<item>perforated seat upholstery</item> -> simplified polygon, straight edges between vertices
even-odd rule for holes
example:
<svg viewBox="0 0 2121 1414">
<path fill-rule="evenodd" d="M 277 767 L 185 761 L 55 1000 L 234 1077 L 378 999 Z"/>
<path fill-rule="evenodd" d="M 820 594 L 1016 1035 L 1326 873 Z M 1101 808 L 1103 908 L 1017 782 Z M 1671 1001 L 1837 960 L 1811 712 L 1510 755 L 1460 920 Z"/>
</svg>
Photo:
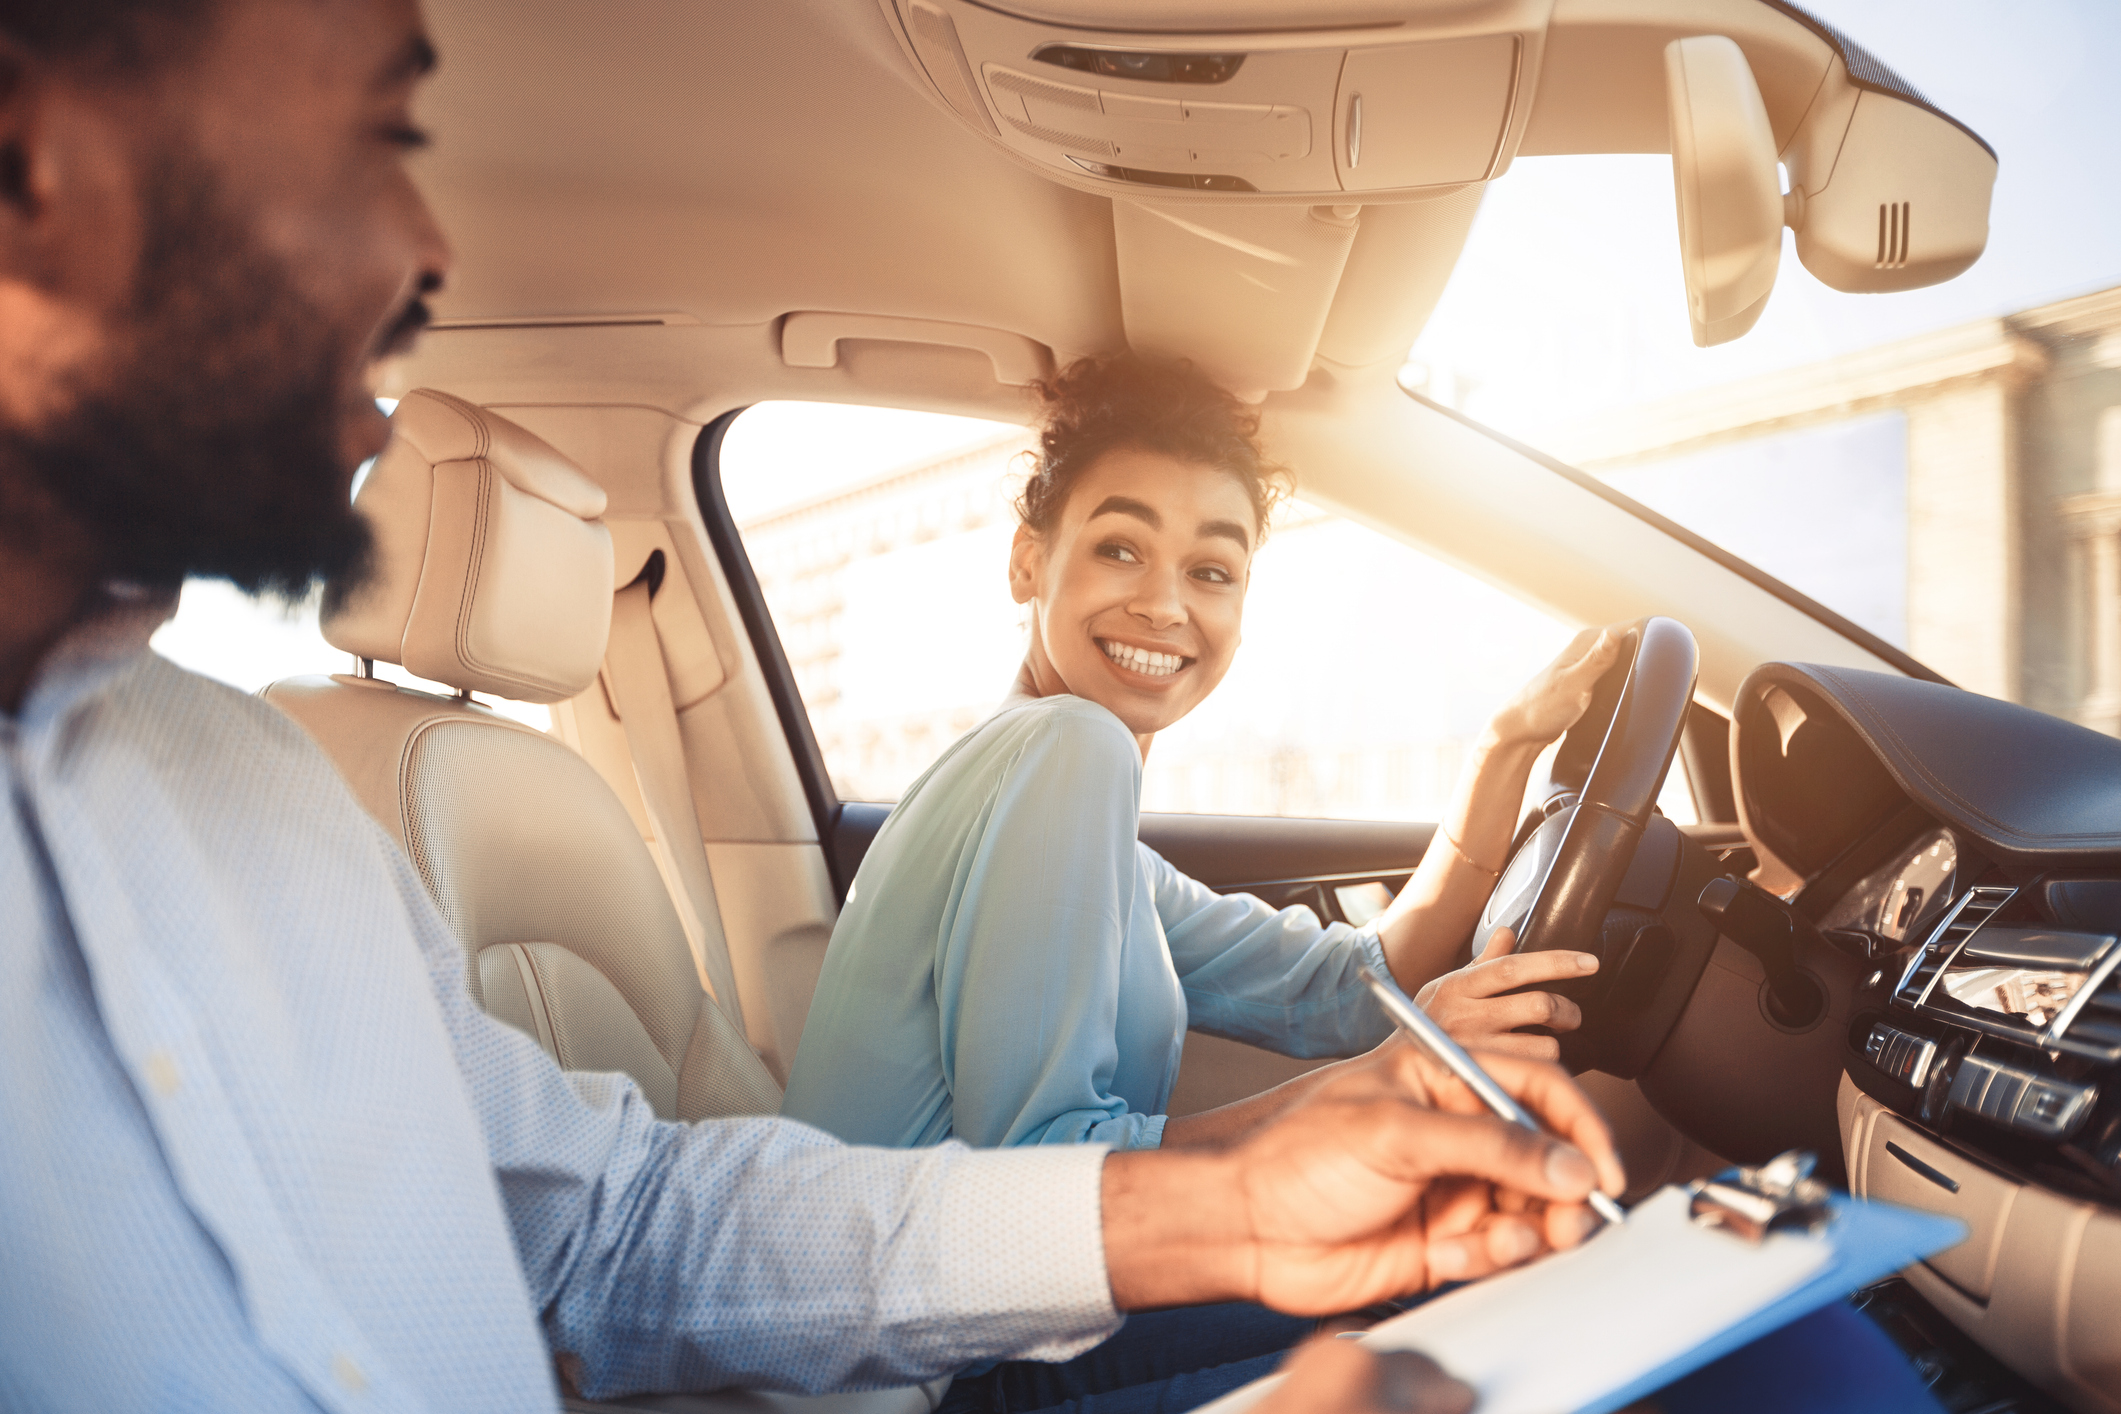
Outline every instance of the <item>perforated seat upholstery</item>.
<svg viewBox="0 0 2121 1414">
<path fill-rule="evenodd" d="M 399 840 L 466 950 L 469 987 L 489 1013 L 529 1033 L 567 1069 L 625 1071 L 637 1080 L 659 1115 L 683 1119 L 776 1111 L 780 1090 L 730 1017 L 708 992 L 661 874 L 626 809 L 595 769 L 565 745 L 481 706 L 352 675 L 283 680 L 265 693 L 323 744 L 368 810 Z M 595 681 L 609 632 L 614 573 L 602 491 L 557 451 L 516 425 L 447 395 L 423 390 L 403 399 L 393 417 L 393 438 L 356 500 L 377 533 L 377 573 L 365 587 L 328 607 L 323 632 L 335 646 L 459 688 L 545 703 L 575 696 Z M 718 919 L 701 920 L 720 946 Z"/>
</svg>

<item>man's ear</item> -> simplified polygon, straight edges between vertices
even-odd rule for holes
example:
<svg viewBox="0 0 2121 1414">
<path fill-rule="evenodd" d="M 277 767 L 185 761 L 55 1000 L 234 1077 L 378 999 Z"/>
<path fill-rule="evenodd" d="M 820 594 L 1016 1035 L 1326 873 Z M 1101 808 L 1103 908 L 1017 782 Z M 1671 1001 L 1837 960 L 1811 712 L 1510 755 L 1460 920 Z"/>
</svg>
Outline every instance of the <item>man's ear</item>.
<svg viewBox="0 0 2121 1414">
<path fill-rule="evenodd" d="M 26 296 L 76 307 L 71 318 L 110 308 L 130 297 L 143 238 L 142 186 L 160 125 L 166 126 L 160 84 L 145 81 L 128 86 L 78 73 L 70 63 L 56 63 L 0 36 L 0 290 L 8 293 L 8 329 L 0 329 L 0 342 L 51 338 L 51 331 L 25 330 L 19 300 Z"/>
<path fill-rule="evenodd" d="M 42 102 L 38 77 L 40 64 L 16 42 L 0 38 L 0 222 L 10 223 L 35 217 L 42 209 L 41 185 L 43 174 L 38 152 Z"/>
<path fill-rule="evenodd" d="M 1009 566 L 1009 583 L 1013 601 L 1019 604 L 1028 602 L 1036 597 L 1039 577 L 1043 566 L 1043 547 L 1038 536 L 1027 526 L 1020 523 L 1013 537 Z"/>
</svg>

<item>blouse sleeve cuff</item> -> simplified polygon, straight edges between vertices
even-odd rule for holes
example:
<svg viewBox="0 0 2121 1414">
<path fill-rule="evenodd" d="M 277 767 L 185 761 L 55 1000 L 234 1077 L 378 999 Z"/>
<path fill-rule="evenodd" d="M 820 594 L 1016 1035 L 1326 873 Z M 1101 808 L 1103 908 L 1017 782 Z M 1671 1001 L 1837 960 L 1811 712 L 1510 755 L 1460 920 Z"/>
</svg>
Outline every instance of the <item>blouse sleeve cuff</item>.
<svg viewBox="0 0 2121 1414">
<path fill-rule="evenodd" d="M 1383 952 L 1380 934 L 1368 926 L 1355 931 L 1354 939 L 1361 961 L 1382 979 L 1396 987 L 1397 983 Z"/>
<path fill-rule="evenodd" d="M 1143 1150 L 1161 1148 L 1168 1115 L 1159 1114 L 1154 1116 L 1146 1117 L 1133 1138 L 1124 1147 L 1131 1150 Z"/>
<path fill-rule="evenodd" d="M 1359 979 L 1354 979 L 1360 996 L 1356 1004 L 1367 1012 L 1369 1020 L 1356 1039 L 1366 1045 L 1378 1045 L 1392 1033 L 1395 1026 L 1384 1009 Z M 1354 934 L 1358 957 L 1383 981 L 1405 995 L 1384 956 L 1380 934 L 1367 927 Z"/>
<path fill-rule="evenodd" d="M 1051 1362 L 1072 1358 L 1112 1333 L 1121 1319 L 1112 1302 L 1104 1250 L 1101 1205 L 1102 1169 L 1108 1150 L 1099 1144 L 982 1150 L 961 1154 L 948 1169 L 940 1211 L 946 1215 L 941 1273 L 952 1288 L 950 1305 L 979 1323 L 995 1355 Z"/>
</svg>

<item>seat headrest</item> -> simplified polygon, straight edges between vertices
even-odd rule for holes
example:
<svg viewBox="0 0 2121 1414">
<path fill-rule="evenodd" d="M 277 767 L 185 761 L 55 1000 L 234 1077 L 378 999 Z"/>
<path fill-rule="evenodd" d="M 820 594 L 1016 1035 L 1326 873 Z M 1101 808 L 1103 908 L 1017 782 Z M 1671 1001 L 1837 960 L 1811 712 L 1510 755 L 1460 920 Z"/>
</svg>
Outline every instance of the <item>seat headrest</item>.
<svg viewBox="0 0 2121 1414">
<path fill-rule="evenodd" d="M 392 435 L 354 501 L 373 527 L 375 550 L 368 580 L 327 597 L 321 630 L 329 643 L 356 656 L 395 663 L 424 678 L 524 702 L 550 703 L 576 695 L 594 681 L 608 638 L 614 588 L 612 539 L 602 520 L 607 494 L 569 459 L 525 429 L 452 395 L 421 389 L 402 398 L 392 417 Z"/>
</svg>

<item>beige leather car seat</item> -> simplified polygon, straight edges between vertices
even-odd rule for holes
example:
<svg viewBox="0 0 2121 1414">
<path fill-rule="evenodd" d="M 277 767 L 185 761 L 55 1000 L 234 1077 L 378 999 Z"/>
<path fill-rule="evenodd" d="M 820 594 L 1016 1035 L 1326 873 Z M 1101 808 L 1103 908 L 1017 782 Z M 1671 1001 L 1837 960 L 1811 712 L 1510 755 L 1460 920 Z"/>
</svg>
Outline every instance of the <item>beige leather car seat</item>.
<svg viewBox="0 0 2121 1414">
<path fill-rule="evenodd" d="M 421 390 L 400 401 L 391 440 L 356 497 L 376 533 L 375 574 L 358 592 L 326 604 L 324 637 L 360 659 L 388 662 L 462 691 L 456 699 L 353 674 L 277 682 L 264 693 L 323 744 L 361 801 L 403 847 L 466 950 L 468 985 L 489 1013 L 527 1032 L 568 1070 L 621 1070 L 636 1078 L 659 1116 L 686 1119 L 777 1111 L 781 1091 L 732 1018 L 735 997 L 716 1005 L 654 859 L 624 806 L 592 765 L 558 741 L 469 700 L 471 691 L 542 704 L 573 697 L 596 681 L 610 629 L 614 584 L 604 491 L 561 454 L 523 428 L 447 394 Z M 701 918 L 708 944 L 726 954 L 717 917 Z"/>
</svg>

